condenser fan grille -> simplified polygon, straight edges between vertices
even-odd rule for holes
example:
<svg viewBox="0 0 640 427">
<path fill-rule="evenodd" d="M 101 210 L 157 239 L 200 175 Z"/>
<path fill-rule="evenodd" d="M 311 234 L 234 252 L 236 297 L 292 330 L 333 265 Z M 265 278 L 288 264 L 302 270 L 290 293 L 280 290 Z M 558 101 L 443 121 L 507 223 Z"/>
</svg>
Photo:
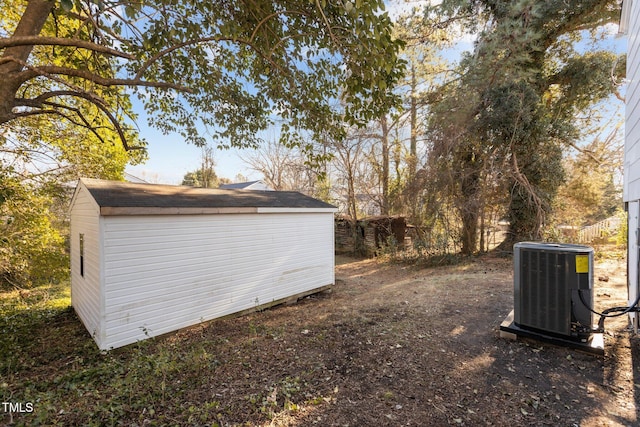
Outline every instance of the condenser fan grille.
<svg viewBox="0 0 640 427">
<path fill-rule="evenodd" d="M 592 269 L 593 261 L 593 249 L 588 246 L 551 244 L 524 242 L 514 246 L 514 321 L 518 326 L 566 336 L 576 336 L 576 326 L 589 329 L 592 322 L 591 312 L 582 303 L 578 292 L 582 292 L 583 299 L 591 306 L 593 300 L 591 291 L 593 279 Z"/>
</svg>

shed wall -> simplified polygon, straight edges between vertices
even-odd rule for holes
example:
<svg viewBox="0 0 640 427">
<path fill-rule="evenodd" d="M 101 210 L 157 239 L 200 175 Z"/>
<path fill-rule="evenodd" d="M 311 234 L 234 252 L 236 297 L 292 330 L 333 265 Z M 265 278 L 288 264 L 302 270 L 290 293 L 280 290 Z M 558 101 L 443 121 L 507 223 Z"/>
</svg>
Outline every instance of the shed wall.
<svg viewBox="0 0 640 427">
<path fill-rule="evenodd" d="M 218 317 L 244 310 L 334 283 L 333 213 L 270 213 L 258 214 L 152 216 L 125 216 L 103 217 L 104 237 L 105 340 L 99 344 L 102 348 L 117 347 Z"/>
<path fill-rule="evenodd" d="M 87 329 L 98 342 L 103 339 L 103 331 L 101 322 L 103 310 L 101 288 L 101 254 L 100 213 L 100 209 L 87 190 L 83 185 L 79 185 L 71 212 L 70 241 L 71 287 L 71 303 L 79 317 Z M 80 236 L 83 235 L 84 245 L 82 261 L 83 267 L 81 272 Z"/>
</svg>

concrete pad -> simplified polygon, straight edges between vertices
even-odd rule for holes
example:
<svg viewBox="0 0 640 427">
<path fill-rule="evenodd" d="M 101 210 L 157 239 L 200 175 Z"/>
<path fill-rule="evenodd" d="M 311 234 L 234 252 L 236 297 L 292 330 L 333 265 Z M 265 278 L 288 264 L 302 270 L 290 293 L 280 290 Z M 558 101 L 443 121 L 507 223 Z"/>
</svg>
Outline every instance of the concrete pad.
<svg viewBox="0 0 640 427">
<path fill-rule="evenodd" d="M 570 339 L 569 337 L 561 337 L 549 334 L 539 331 L 522 328 L 515 324 L 514 320 L 514 312 L 513 309 L 500 325 L 500 337 L 502 338 L 514 340 L 518 337 L 528 338 L 554 345 L 567 347 L 595 355 L 600 356 L 604 356 L 604 339 L 602 333 L 595 333 L 591 335 L 589 340 L 585 342 Z"/>
</svg>

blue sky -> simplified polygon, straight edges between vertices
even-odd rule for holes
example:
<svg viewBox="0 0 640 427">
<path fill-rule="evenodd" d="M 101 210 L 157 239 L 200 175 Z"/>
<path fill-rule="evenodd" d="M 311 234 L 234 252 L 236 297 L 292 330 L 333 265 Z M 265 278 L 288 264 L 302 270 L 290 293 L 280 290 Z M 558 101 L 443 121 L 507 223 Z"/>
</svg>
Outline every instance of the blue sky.
<svg viewBox="0 0 640 427">
<path fill-rule="evenodd" d="M 128 173 L 152 183 L 175 184 L 181 184 L 183 176 L 188 172 L 196 170 L 200 167 L 201 159 L 201 148 L 185 142 L 183 138 L 177 134 L 164 135 L 159 131 L 147 125 L 147 116 L 139 103 L 134 102 L 134 107 L 139 115 L 138 122 L 141 136 L 148 141 L 148 155 L 149 159 L 145 164 L 126 167 Z M 214 154 L 216 165 L 215 169 L 218 176 L 233 180 L 239 173 L 251 180 L 261 179 L 261 175 L 249 169 L 239 157 L 240 150 L 223 150 L 215 149 Z"/>
<path fill-rule="evenodd" d="M 185 143 L 181 136 L 177 134 L 164 135 L 155 129 L 148 126 L 146 114 L 140 103 L 134 100 L 134 109 L 140 115 L 137 121 L 140 131 L 140 135 L 147 140 L 149 159 L 145 164 L 127 167 L 127 172 L 133 175 L 153 183 L 180 184 L 184 175 L 188 172 L 199 168 L 201 156 L 201 148 Z M 232 149 L 228 150 L 215 149 L 214 154 L 216 165 L 215 169 L 218 176 L 234 180 L 237 175 L 241 174 L 249 180 L 256 180 L 262 178 L 260 174 L 252 170 L 239 158 L 242 154 L 246 155 L 249 151 Z M 617 25 L 611 25 L 606 31 L 608 35 L 597 44 L 600 49 L 608 49 L 622 52 L 626 52 L 626 37 L 615 37 L 614 35 L 617 31 Z M 450 60 L 464 50 L 472 49 L 472 43 L 468 40 L 462 40 L 456 49 L 452 49 L 448 54 Z M 414 4 L 419 2 L 408 2 Z"/>
</svg>

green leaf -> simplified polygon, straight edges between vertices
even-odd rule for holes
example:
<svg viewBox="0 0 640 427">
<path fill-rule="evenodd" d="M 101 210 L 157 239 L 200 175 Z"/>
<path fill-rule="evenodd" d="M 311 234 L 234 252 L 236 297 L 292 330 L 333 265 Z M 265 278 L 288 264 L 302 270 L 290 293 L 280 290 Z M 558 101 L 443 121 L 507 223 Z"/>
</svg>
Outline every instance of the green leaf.
<svg viewBox="0 0 640 427">
<path fill-rule="evenodd" d="M 73 8 L 73 1 L 71 0 L 61 0 L 60 4 L 61 4 L 62 9 L 66 12 L 68 12 L 72 10 Z"/>
<path fill-rule="evenodd" d="M 136 16 L 137 14 L 137 9 L 130 5 L 126 5 L 124 9 L 125 10 L 125 14 L 130 18 L 132 18 Z"/>
<path fill-rule="evenodd" d="M 353 9 L 353 5 L 350 1 L 346 1 L 344 6 L 347 13 L 350 13 Z"/>
</svg>

